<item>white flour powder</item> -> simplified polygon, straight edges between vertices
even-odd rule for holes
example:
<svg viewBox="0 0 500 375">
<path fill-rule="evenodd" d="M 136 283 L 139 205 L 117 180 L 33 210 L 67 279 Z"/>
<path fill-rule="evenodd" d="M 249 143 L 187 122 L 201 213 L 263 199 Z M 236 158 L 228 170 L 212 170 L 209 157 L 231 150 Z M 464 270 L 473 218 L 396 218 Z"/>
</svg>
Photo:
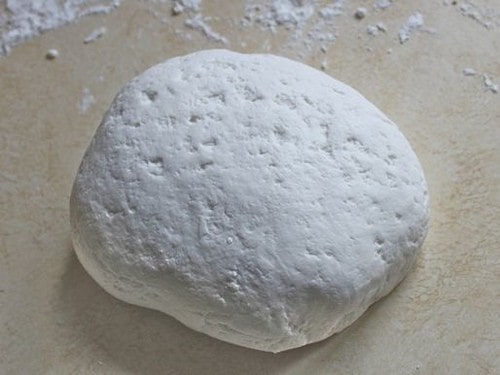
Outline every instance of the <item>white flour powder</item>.
<svg viewBox="0 0 500 375">
<path fill-rule="evenodd" d="M 415 12 L 407 19 L 400 29 L 399 34 L 399 39 L 401 44 L 405 43 L 410 37 L 410 35 L 421 28 L 424 22 L 422 14 L 419 12 Z"/>
<path fill-rule="evenodd" d="M 200 6 L 201 0 L 174 0 L 173 4 L 172 9 L 173 14 L 179 14 L 185 11 L 192 12 L 197 12 L 200 10 Z"/>
<path fill-rule="evenodd" d="M 82 97 L 79 104 L 79 110 L 81 114 L 87 112 L 90 107 L 96 102 L 95 97 L 91 94 L 89 89 L 85 87 L 82 91 Z"/>
<path fill-rule="evenodd" d="M 494 82 L 492 77 L 488 74 L 486 73 L 480 74 L 474 69 L 469 67 L 463 69 L 462 72 L 465 77 L 472 77 L 479 76 L 483 84 L 485 91 L 490 92 L 494 94 L 497 94 L 500 90 L 500 83 L 496 83 Z"/>
<path fill-rule="evenodd" d="M 289 29 L 302 27 L 305 22 L 315 13 L 315 6 L 317 1 L 303 2 L 295 0 L 275 0 L 271 2 L 248 0 L 245 7 L 245 17 L 242 22 L 246 26 L 251 26 L 258 25 L 263 26 L 273 32 L 276 32 L 277 25 L 283 25 Z"/>
<path fill-rule="evenodd" d="M 484 73 L 482 76 L 484 85 L 486 90 L 496 94 L 497 93 L 499 92 L 499 85 L 494 83 L 492 79 L 488 74 Z"/>
<path fill-rule="evenodd" d="M 492 29 L 500 26 L 500 10 L 488 7 L 482 8 L 478 6 L 472 1 L 468 1 L 461 4 L 458 9 L 462 15 L 473 20 L 488 29 Z"/>
<path fill-rule="evenodd" d="M 235 18 L 229 22 L 238 23 L 247 28 L 258 27 L 269 32 L 273 35 L 279 31 L 285 36 L 277 51 L 303 59 L 317 52 L 325 53 L 341 34 L 338 27 L 340 17 L 352 17 L 356 9 L 356 5 L 364 5 L 363 14 L 371 23 L 367 26 L 353 18 L 352 23 L 358 23 L 358 33 L 367 33 L 373 36 L 386 31 L 385 26 L 380 19 L 373 19 L 380 16 L 389 8 L 397 7 L 398 3 L 391 0 L 375 0 L 363 2 L 350 2 L 346 0 L 245 0 L 241 19 Z M 44 32 L 77 20 L 89 14 L 108 13 L 118 6 L 121 0 L 47 0 L 43 1 L 13 0 L 5 0 L 0 6 L 0 56 L 7 55 L 12 47 Z M 168 22 L 168 13 L 185 17 L 184 28 L 176 29 L 176 34 L 187 43 L 193 38 L 189 30 L 194 30 L 202 34 L 210 41 L 229 46 L 231 39 L 229 35 L 224 35 L 213 29 L 209 22 L 215 18 L 203 14 L 202 0 L 160 0 L 150 1 L 142 0 L 143 5 L 148 6 L 161 22 Z M 500 27 L 500 9 L 485 6 L 474 0 L 453 2 L 449 0 L 443 0 L 443 6 L 452 7 L 466 17 L 489 29 Z M 407 42 L 411 35 L 418 30 L 434 33 L 434 29 L 423 29 L 424 15 L 416 10 L 406 21 L 400 20 L 402 25 L 397 35 L 401 44 Z M 96 29 L 97 33 L 84 36 L 86 43 L 91 42 L 102 36 L 103 32 Z M 269 39 L 262 42 L 262 50 L 269 49 L 272 43 Z M 243 46 L 245 41 L 233 41 Z M 163 10 L 159 12 L 154 9 L 163 6 Z M 224 16 L 222 9 L 219 15 Z"/>
<path fill-rule="evenodd" d="M 83 42 L 86 44 L 94 42 L 96 40 L 101 38 L 106 32 L 107 31 L 105 27 L 100 27 L 95 29 L 90 33 L 85 38 Z"/>
<path fill-rule="evenodd" d="M 63 2 L 55 0 L 36 1 L 20 0 L 6 0 L 0 7 L 0 55 L 7 55 L 12 47 L 43 33 L 45 31 L 56 28 L 74 21 L 91 14 L 104 13 L 108 13 L 119 5 L 120 0 L 67 0 Z"/>
<path fill-rule="evenodd" d="M 187 19 L 185 22 L 185 26 L 194 30 L 200 31 L 204 35 L 210 40 L 220 43 L 224 44 L 228 44 L 227 38 L 214 31 L 206 22 L 206 21 L 210 20 L 210 17 L 204 17 L 200 14 L 198 14 L 192 18 Z"/>
</svg>

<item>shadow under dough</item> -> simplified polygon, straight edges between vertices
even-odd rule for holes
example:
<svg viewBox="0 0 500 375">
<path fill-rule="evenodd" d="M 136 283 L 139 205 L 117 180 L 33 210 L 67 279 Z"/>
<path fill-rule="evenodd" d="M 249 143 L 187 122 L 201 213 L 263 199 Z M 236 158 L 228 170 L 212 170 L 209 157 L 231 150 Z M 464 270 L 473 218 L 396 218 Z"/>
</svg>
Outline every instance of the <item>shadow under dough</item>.
<svg viewBox="0 0 500 375">
<path fill-rule="evenodd" d="M 268 353 L 244 348 L 223 342 L 192 330 L 165 314 L 152 310 L 124 303 L 116 299 L 103 290 L 87 273 L 80 264 L 72 248 L 66 270 L 61 281 L 59 314 L 64 314 L 63 318 L 72 331 L 68 333 L 82 342 L 95 360 L 105 363 L 110 362 L 128 372 L 140 374 L 151 374 L 155 373 L 170 374 L 276 374 L 285 372 L 329 342 L 329 349 L 333 349 L 331 339 L 315 344 L 277 354 Z"/>
</svg>

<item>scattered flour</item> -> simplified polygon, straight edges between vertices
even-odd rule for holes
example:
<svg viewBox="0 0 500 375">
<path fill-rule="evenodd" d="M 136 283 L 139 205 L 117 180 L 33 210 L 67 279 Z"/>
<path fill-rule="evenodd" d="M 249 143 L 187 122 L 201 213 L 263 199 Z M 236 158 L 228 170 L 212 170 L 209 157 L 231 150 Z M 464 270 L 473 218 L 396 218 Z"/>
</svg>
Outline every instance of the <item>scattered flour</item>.
<svg viewBox="0 0 500 375">
<path fill-rule="evenodd" d="M 272 4 L 271 11 L 271 15 L 273 20 L 275 20 L 277 24 L 293 25 L 297 25 L 305 21 L 311 17 L 314 13 L 315 8 L 313 2 L 308 3 L 308 2 L 293 0 L 278 1 L 274 0 Z"/>
<path fill-rule="evenodd" d="M 463 16 L 467 17 L 472 19 L 484 27 L 488 29 L 492 29 L 500 26 L 500 9 L 486 8 L 481 8 L 471 1 L 466 1 L 458 6 L 458 9 Z"/>
<path fill-rule="evenodd" d="M 476 75 L 476 71 L 474 69 L 470 68 L 464 68 L 463 71 L 464 76 L 474 76 Z"/>
<path fill-rule="evenodd" d="M 339 16 L 343 14 L 343 1 L 336 1 L 320 9 L 319 14 L 321 18 L 326 19 L 331 19 L 335 17 Z"/>
<path fill-rule="evenodd" d="M 344 0 L 331 0 L 328 5 L 322 5 L 316 0 L 305 1 L 297 0 L 274 0 L 270 2 L 254 0 L 246 0 L 245 15 L 241 23 L 243 27 L 259 27 L 274 34 L 279 30 L 287 32 L 287 38 L 281 46 L 287 53 L 291 53 L 297 58 L 303 58 L 309 53 L 320 50 L 324 52 L 337 38 L 336 19 L 343 14 Z"/>
<path fill-rule="evenodd" d="M 337 24 L 341 17 L 354 17 L 360 20 L 370 15 L 370 19 L 390 7 L 395 7 L 399 4 L 391 0 L 374 0 L 346 13 L 345 6 L 347 0 L 245 0 L 243 18 L 231 20 L 244 28 L 259 28 L 273 35 L 279 32 L 282 37 L 279 46 L 274 46 L 273 38 L 263 38 L 261 46 L 261 51 L 269 51 L 277 48 L 277 52 L 286 55 L 293 56 L 297 59 L 305 59 L 313 54 L 325 54 L 340 35 Z M 0 5 L 0 57 L 8 54 L 11 48 L 44 32 L 78 20 L 86 15 L 110 12 L 121 4 L 121 0 L 48 0 L 40 1 L 16 0 L 4 0 Z M 230 44 L 230 38 L 213 30 L 209 22 L 216 19 L 202 14 L 202 0 L 153 0 L 150 4 L 163 4 L 164 10 L 153 13 L 163 22 L 168 22 L 168 10 L 174 15 L 182 15 L 184 27 L 175 28 L 175 33 L 182 41 L 189 42 L 193 40 L 193 34 L 189 30 L 198 31 L 210 41 L 224 45 Z M 492 29 L 500 26 L 500 10 L 477 5 L 475 0 L 462 1 L 442 0 L 443 6 L 452 6 L 465 17 L 473 20 L 487 29 Z M 402 25 L 398 33 L 399 42 L 404 45 L 416 31 L 435 33 L 434 29 L 424 28 L 424 15 L 416 10 Z M 360 25 L 359 33 L 364 31 L 372 37 L 387 32 L 386 24 L 375 19 L 367 26 Z M 106 32 L 106 27 L 102 26 L 94 30 L 82 39 L 85 44 L 91 43 L 102 37 Z M 80 108 L 83 113 L 93 104 L 93 96 L 86 90 Z M 498 87 L 486 74 L 483 79 L 487 91 L 498 92 Z M 48 50 L 44 58 L 51 60 L 58 58 L 58 50 Z M 469 76 L 480 74 L 465 68 L 462 74 Z M 386 46 L 387 54 L 391 54 L 396 49 Z M 239 45 L 244 46 L 246 41 L 234 41 Z M 373 46 L 367 46 L 366 51 L 373 52 Z M 321 68 L 326 69 L 326 60 L 321 63 Z"/>
<path fill-rule="evenodd" d="M 104 27 L 100 27 L 95 29 L 90 33 L 89 33 L 87 37 L 85 37 L 83 41 L 85 45 L 93 42 L 100 38 L 106 33 L 107 29 Z"/>
<path fill-rule="evenodd" d="M 489 91 L 496 94 L 500 91 L 500 85 L 494 82 L 493 80 L 487 73 L 479 74 L 478 73 L 475 69 L 471 68 L 463 68 L 462 72 L 464 76 L 469 77 L 480 76 L 481 79 L 485 89 L 485 91 Z"/>
<path fill-rule="evenodd" d="M 494 83 L 490 76 L 487 74 L 485 72 L 482 76 L 484 85 L 486 90 L 486 91 L 490 91 L 495 94 L 499 92 L 499 85 Z"/>
<path fill-rule="evenodd" d="M 317 1 L 313 0 L 307 2 L 298 0 L 274 0 L 271 2 L 247 0 L 245 8 L 245 17 L 243 21 L 244 26 L 261 25 L 275 33 L 278 25 L 283 25 L 289 28 L 293 27 L 298 28 L 302 27 L 307 20 L 315 13 L 315 8 Z"/>
<path fill-rule="evenodd" d="M 418 30 L 422 27 L 424 23 L 423 16 L 420 12 L 417 11 L 410 16 L 402 26 L 399 31 L 399 39 L 401 44 L 405 43 L 409 39 L 411 34 Z"/>
<path fill-rule="evenodd" d="M 185 23 L 184 23 L 187 27 L 201 32 L 210 40 L 227 45 L 229 40 L 227 38 L 212 30 L 210 26 L 205 22 L 211 19 L 208 17 L 204 17 L 200 14 L 196 14 L 193 18 L 186 19 Z"/>
<path fill-rule="evenodd" d="M 376 25 L 376 26 L 379 31 L 386 32 L 387 30 L 387 26 L 382 22 L 378 22 Z"/>
<path fill-rule="evenodd" d="M 369 25 L 366 30 L 369 35 L 375 36 L 379 34 L 379 32 L 384 32 L 384 34 L 387 30 L 387 29 L 386 25 L 382 22 L 380 22 L 375 25 Z"/>
<path fill-rule="evenodd" d="M 39 1 L 17 0 L 6 0 L 0 3 L 0 56 L 4 56 L 9 54 L 11 48 L 48 30 L 53 29 L 72 22 L 91 14 L 108 13 L 120 5 L 120 0 L 67 0 L 63 1 L 51 0 Z"/>
<path fill-rule="evenodd" d="M 375 2 L 374 7 L 377 9 L 385 9 L 389 8 L 392 4 L 392 0 L 379 0 Z"/>
<path fill-rule="evenodd" d="M 174 0 L 172 7 L 172 13 L 175 15 L 182 13 L 185 11 L 190 12 L 199 12 L 200 8 L 201 0 Z"/>
<path fill-rule="evenodd" d="M 369 25 L 366 30 L 368 34 L 374 36 L 378 35 L 379 31 L 376 25 Z"/>
<path fill-rule="evenodd" d="M 82 91 L 82 97 L 79 104 L 79 109 L 81 114 L 86 113 L 88 110 L 96 101 L 95 97 L 91 94 L 89 89 L 85 87 Z"/>
</svg>

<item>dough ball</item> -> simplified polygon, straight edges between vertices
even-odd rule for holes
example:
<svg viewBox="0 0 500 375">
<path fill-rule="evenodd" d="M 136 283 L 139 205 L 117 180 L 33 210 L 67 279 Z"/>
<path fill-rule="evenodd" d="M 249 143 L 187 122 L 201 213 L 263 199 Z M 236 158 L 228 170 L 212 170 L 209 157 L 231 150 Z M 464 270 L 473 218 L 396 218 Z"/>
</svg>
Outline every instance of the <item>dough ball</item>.
<svg viewBox="0 0 500 375">
<path fill-rule="evenodd" d="M 144 72 L 125 86 L 112 103 L 85 154 L 74 183 L 71 199 L 71 224 L 75 250 L 85 269 L 104 289 L 121 300 L 165 312 L 191 328 L 227 342 L 264 351 L 278 352 L 322 340 L 350 325 L 374 302 L 390 292 L 408 272 L 427 231 L 428 201 L 426 184 L 418 159 L 396 125 L 352 88 L 306 65 L 277 56 L 240 54 L 222 50 L 209 50 L 171 59 Z"/>
</svg>

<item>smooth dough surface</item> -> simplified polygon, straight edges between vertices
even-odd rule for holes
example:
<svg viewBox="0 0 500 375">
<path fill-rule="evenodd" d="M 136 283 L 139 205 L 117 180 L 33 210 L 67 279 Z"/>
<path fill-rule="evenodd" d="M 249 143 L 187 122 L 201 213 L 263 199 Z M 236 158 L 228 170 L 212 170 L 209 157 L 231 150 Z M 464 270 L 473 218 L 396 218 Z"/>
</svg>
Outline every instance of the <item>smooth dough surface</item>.
<svg viewBox="0 0 500 375">
<path fill-rule="evenodd" d="M 171 59 L 144 72 L 124 87 L 116 97 L 85 154 L 74 183 L 70 207 L 74 248 L 83 266 L 104 289 L 121 300 L 165 312 L 191 328 L 227 342 L 275 353 L 324 339 L 351 324 L 374 302 L 391 291 L 407 273 L 425 236 L 429 214 L 426 183 L 419 163 L 407 140 L 385 115 L 350 87 L 306 65 L 273 55 L 247 55 L 221 50 L 209 50 Z"/>
</svg>

